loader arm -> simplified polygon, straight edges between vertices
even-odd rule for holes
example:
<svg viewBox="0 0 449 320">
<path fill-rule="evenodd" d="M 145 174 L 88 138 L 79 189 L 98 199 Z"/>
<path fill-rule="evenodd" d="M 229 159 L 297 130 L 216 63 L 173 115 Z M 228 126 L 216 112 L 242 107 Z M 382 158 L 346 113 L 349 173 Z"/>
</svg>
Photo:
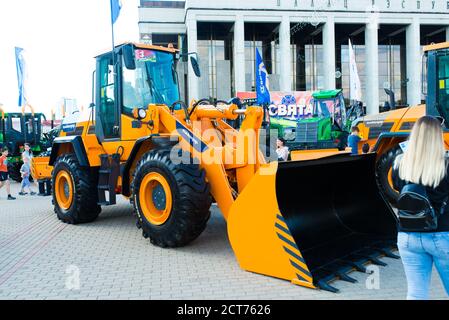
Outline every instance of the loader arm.
<svg viewBox="0 0 449 320">
<path fill-rule="evenodd" d="M 158 129 L 161 131 L 166 130 L 179 139 L 179 145 L 183 151 L 190 153 L 194 159 L 200 160 L 200 167 L 205 170 L 207 179 L 211 188 L 211 193 L 220 208 L 223 215 L 226 220 L 237 193 L 242 191 L 259 169 L 261 164 L 265 164 L 265 159 L 258 149 L 259 141 L 259 131 L 263 118 L 263 110 L 258 107 L 252 107 L 240 111 L 235 104 L 218 108 L 211 106 L 198 106 L 192 115 L 192 121 L 186 121 L 182 116 L 175 117 L 167 107 L 157 105 L 150 107 L 150 114 L 157 115 L 160 124 Z M 235 119 L 240 114 L 246 115 L 238 132 L 223 123 L 223 119 Z M 234 190 L 229 183 L 228 174 L 235 176 L 237 180 L 238 190 Z"/>
</svg>

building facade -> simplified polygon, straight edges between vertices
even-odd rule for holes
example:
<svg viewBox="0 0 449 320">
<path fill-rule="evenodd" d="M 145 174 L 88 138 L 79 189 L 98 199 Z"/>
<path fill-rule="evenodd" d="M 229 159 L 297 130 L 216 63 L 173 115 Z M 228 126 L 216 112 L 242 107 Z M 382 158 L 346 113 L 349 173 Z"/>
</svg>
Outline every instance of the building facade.
<svg viewBox="0 0 449 320">
<path fill-rule="evenodd" d="M 151 1 L 141 0 L 139 11 L 139 27 L 141 41 L 158 45 L 173 44 L 184 52 L 195 52 L 199 54 L 203 76 L 197 79 L 187 62 L 180 63 L 178 69 L 181 91 L 186 100 L 204 98 L 226 100 L 243 91 L 254 91 L 255 73 L 255 49 L 259 48 L 270 76 L 270 89 L 274 91 L 303 91 L 342 88 L 345 96 L 349 98 L 349 62 L 348 43 L 350 39 L 353 44 L 362 85 L 362 99 L 369 113 L 377 113 L 381 105 L 388 100 L 384 89 L 394 90 L 396 103 L 400 105 L 414 105 L 422 102 L 422 46 L 449 40 L 449 1 L 445 0 L 231 0 L 224 1 L 202 0 L 170 1 Z"/>
</svg>

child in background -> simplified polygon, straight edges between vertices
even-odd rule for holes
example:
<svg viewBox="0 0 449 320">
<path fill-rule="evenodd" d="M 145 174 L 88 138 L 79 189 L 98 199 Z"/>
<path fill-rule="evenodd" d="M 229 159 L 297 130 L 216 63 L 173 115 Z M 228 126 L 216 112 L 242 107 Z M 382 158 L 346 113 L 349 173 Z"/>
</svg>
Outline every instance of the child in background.
<svg viewBox="0 0 449 320">
<path fill-rule="evenodd" d="M 33 152 L 31 151 L 31 147 L 29 143 L 25 143 L 24 146 L 24 150 L 22 154 L 22 158 L 23 157 L 27 156 L 29 159 L 33 158 Z"/>
<path fill-rule="evenodd" d="M 358 143 L 361 141 L 359 128 L 357 126 L 353 126 L 351 130 L 351 134 L 348 138 L 348 148 L 349 146 L 352 150 L 352 155 L 358 155 L 359 152 L 358 147 Z"/>
<path fill-rule="evenodd" d="M 21 175 L 22 177 L 21 192 L 18 194 L 22 196 L 28 194 L 24 191 L 26 186 L 30 192 L 30 195 L 35 195 L 36 193 L 32 191 L 31 186 L 31 184 L 29 180 L 30 176 L 30 170 L 31 172 L 30 165 L 30 158 L 25 155 L 24 157 L 23 155 L 23 162 L 24 162 L 20 170 Z"/>
<path fill-rule="evenodd" d="M 362 146 L 362 150 L 363 154 L 366 154 L 370 152 L 370 145 L 367 143 L 366 143 Z"/>
<path fill-rule="evenodd" d="M 285 146 L 286 142 L 285 139 L 281 138 L 280 137 L 277 141 L 277 148 L 276 150 L 278 158 L 278 161 L 287 161 L 289 156 L 289 151 L 288 147 Z"/>
<path fill-rule="evenodd" d="M 11 196 L 10 187 L 9 177 L 8 173 L 7 162 L 8 150 L 6 147 L 2 149 L 0 157 L 0 189 L 4 186 L 6 186 L 6 188 L 8 196 L 7 200 L 13 200 L 17 199 Z"/>
<path fill-rule="evenodd" d="M 32 161 L 34 154 L 33 156 L 33 151 L 31 149 L 31 145 L 29 143 L 25 143 L 24 146 L 24 151 L 22 153 L 22 160 L 24 157 L 28 157 L 30 160 L 30 166 L 31 164 L 31 159 Z M 37 189 L 38 187 L 38 185 L 36 179 L 34 179 L 34 185 Z M 31 179 L 31 175 L 29 175 L 29 180 Z"/>
</svg>

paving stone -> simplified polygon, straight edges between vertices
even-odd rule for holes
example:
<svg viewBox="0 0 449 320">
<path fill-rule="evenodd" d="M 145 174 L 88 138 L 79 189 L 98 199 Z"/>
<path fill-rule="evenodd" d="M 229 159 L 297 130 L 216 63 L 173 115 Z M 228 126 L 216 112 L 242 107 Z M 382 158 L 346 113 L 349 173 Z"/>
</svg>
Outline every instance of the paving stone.
<svg viewBox="0 0 449 320">
<path fill-rule="evenodd" d="M 288 282 L 243 271 L 239 267 L 228 241 L 225 221 L 217 208 L 213 206 L 211 219 L 205 232 L 192 244 L 184 248 L 168 250 L 152 246 L 135 226 L 135 221 L 129 201 L 119 198 L 117 206 L 105 208 L 97 221 L 91 224 L 75 226 L 65 225 L 58 221 L 54 213 L 50 198 L 34 197 L 23 197 L 14 202 L 4 200 L 4 191 L 0 189 L 0 299 L 46 299 L 50 300 L 69 299 L 119 299 L 123 300 L 132 299 L 224 299 L 228 300 L 243 299 L 293 299 L 297 300 L 318 299 L 404 299 L 406 295 L 406 282 L 401 260 L 385 259 L 389 267 L 380 268 L 380 290 L 368 290 L 365 285 L 368 275 L 357 273 L 351 275 L 359 281 L 356 285 L 342 282 L 334 283 L 342 292 L 337 294 L 294 286 Z M 431 299 L 448 299 L 436 271 L 432 280 Z M 78 284 L 74 280 L 79 274 L 79 291 L 72 287 Z M 18 193 L 18 184 L 12 184 L 13 193 Z"/>
</svg>

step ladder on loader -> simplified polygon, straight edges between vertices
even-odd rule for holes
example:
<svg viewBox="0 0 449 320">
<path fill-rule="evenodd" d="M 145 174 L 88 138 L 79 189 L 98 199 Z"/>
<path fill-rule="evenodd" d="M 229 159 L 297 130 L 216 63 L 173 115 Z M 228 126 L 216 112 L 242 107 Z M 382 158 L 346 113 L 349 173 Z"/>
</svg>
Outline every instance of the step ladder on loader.
<svg viewBox="0 0 449 320">
<path fill-rule="evenodd" d="M 105 206 L 110 206 L 116 204 L 116 187 L 118 178 L 120 175 L 120 154 L 116 153 L 111 155 L 105 154 L 100 155 L 101 165 L 99 170 L 98 191 L 98 205 Z"/>
</svg>

